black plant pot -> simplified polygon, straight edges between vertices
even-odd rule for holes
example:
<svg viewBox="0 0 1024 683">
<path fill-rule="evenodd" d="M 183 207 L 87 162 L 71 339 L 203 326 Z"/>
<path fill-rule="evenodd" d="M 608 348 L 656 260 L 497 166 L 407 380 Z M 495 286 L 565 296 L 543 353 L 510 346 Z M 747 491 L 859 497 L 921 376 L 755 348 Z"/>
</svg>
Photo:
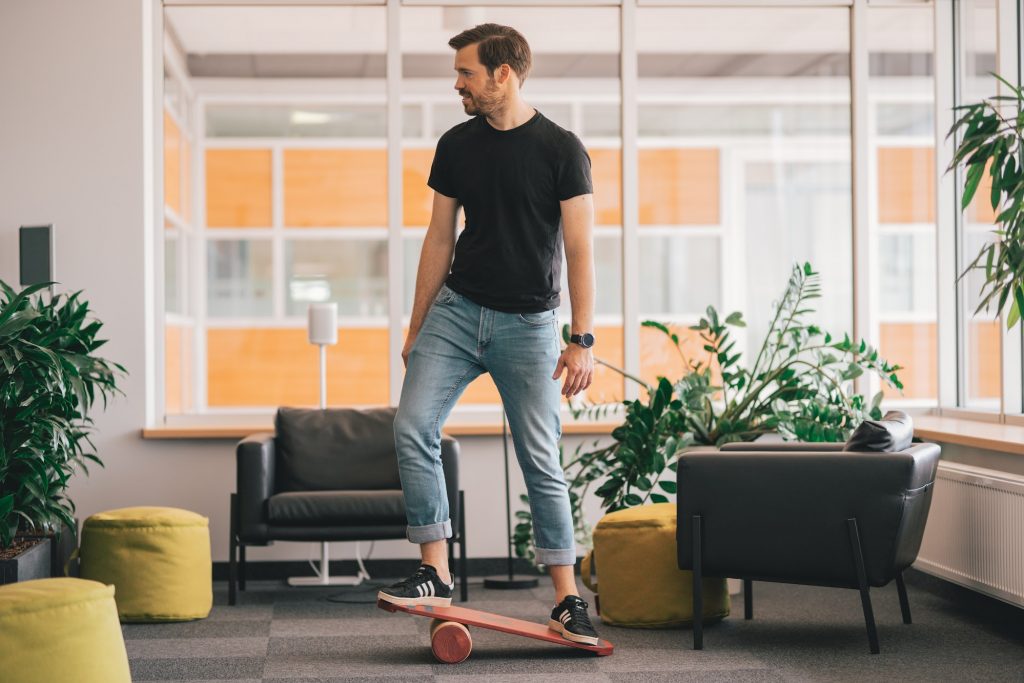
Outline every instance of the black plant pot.
<svg viewBox="0 0 1024 683">
<path fill-rule="evenodd" d="M 44 541 L 35 544 L 12 559 L 0 560 L 0 585 L 11 583 L 36 579 L 49 578 L 51 573 L 51 542 Z"/>
</svg>

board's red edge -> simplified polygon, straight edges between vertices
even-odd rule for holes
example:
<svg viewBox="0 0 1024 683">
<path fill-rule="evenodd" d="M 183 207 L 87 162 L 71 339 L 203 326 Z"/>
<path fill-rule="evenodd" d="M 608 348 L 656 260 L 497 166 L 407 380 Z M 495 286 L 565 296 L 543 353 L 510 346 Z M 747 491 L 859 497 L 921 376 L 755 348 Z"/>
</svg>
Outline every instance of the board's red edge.
<svg viewBox="0 0 1024 683">
<path fill-rule="evenodd" d="M 543 625 L 463 607 L 440 607 L 423 605 L 411 606 L 398 605 L 382 600 L 377 600 L 378 607 L 390 612 L 400 611 L 415 615 L 453 621 L 467 625 L 498 631 L 590 651 L 600 656 L 607 656 L 612 654 L 614 647 L 610 642 L 600 639 L 598 645 L 590 645 L 573 642 L 552 631 L 548 631 Z M 544 627 L 548 635 L 540 635 L 529 630 L 539 626 Z M 496 618 L 504 620 L 509 624 L 500 625 L 488 620 Z"/>
</svg>

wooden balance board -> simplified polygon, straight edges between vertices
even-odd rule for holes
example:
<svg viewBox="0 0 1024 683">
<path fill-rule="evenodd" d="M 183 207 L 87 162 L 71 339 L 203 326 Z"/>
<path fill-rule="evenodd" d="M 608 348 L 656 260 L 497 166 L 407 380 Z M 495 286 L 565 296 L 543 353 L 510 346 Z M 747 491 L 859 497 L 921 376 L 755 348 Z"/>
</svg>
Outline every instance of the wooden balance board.
<svg viewBox="0 0 1024 683">
<path fill-rule="evenodd" d="M 565 638 L 545 625 L 486 612 L 455 606 L 446 607 L 423 605 L 399 605 L 378 599 L 377 607 L 390 612 L 400 611 L 433 619 L 430 630 L 432 650 L 437 660 L 448 663 L 457 663 L 467 659 L 472 649 L 472 640 L 467 627 L 474 626 L 590 651 L 599 656 L 612 655 L 614 645 L 601 638 L 596 645 L 577 643 Z"/>
</svg>

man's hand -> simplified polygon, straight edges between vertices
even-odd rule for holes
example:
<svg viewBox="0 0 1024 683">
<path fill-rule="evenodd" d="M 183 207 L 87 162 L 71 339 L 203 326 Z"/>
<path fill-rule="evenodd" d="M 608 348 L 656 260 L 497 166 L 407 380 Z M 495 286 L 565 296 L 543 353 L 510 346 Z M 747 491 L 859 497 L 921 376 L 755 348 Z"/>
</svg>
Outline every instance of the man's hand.
<svg viewBox="0 0 1024 683">
<path fill-rule="evenodd" d="M 410 333 L 407 337 L 403 348 L 401 354 L 403 360 L 403 364 L 407 369 L 408 363 L 408 359 L 411 349 L 414 344 L 417 336 Z"/>
<path fill-rule="evenodd" d="M 552 379 L 558 379 L 565 369 L 566 377 L 561 392 L 566 397 L 574 396 L 591 385 L 593 377 L 594 367 L 593 355 L 591 349 L 582 347 L 574 343 L 569 343 L 559 358 Z"/>
</svg>

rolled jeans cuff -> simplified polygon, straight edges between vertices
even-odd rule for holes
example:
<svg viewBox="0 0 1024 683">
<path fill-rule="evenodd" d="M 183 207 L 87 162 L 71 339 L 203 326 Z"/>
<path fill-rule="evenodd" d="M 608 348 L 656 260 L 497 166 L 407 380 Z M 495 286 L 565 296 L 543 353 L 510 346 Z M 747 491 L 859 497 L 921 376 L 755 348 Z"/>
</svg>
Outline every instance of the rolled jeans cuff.
<svg viewBox="0 0 1024 683">
<path fill-rule="evenodd" d="M 535 547 L 536 560 L 538 564 L 549 565 L 575 565 L 576 559 L 576 552 L 575 548 L 563 549 L 548 549 Z"/>
<path fill-rule="evenodd" d="M 420 544 L 444 539 L 452 537 L 451 521 L 449 519 L 442 522 L 421 526 L 407 526 L 407 537 L 410 542 Z"/>
</svg>

